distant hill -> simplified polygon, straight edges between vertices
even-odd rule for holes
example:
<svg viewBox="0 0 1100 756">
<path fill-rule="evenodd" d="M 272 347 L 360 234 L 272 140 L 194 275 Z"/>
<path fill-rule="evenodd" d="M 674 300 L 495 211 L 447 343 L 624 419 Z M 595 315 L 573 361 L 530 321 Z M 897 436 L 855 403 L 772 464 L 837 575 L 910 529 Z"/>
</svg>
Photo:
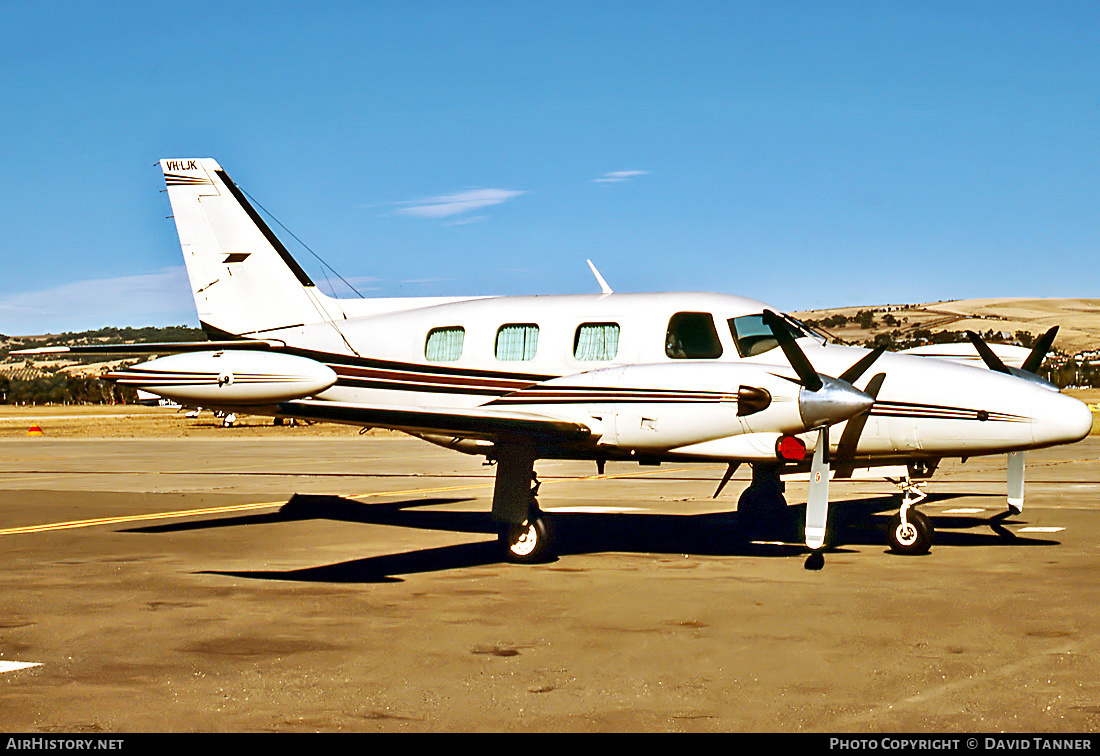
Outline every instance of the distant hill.
<svg viewBox="0 0 1100 756">
<path fill-rule="evenodd" d="M 181 325 L 164 327 L 107 327 L 79 332 L 22 336 L 7 336 L 0 333 L 0 355 L 4 355 L 11 349 L 24 349 L 44 346 L 88 344 L 101 343 L 145 343 L 163 341 L 198 341 L 206 338 L 201 329 Z"/>
<path fill-rule="evenodd" d="M 89 331 L 14 337 L 0 335 L 0 374 L 12 380 L 31 381 L 60 373 L 70 375 L 96 375 L 119 364 L 124 359 L 115 357 L 57 355 L 30 358 L 10 356 L 11 351 L 49 346 L 68 346 L 90 344 L 118 344 L 181 341 L 200 341 L 206 338 L 200 329 L 184 326 L 123 328 L 108 327 Z"/>
<path fill-rule="evenodd" d="M 870 343 L 881 334 L 887 334 L 906 345 L 911 340 L 929 340 L 925 334 L 917 338 L 919 332 L 941 335 L 938 340 L 963 340 L 965 330 L 994 334 L 993 341 L 1015 342 L 1028 340 L 1015 338 L 1018 332 L 1037 337 L 1053 326 L 1060 326 L 1054 347 L 1057 352 L 1071 356 L 1087 351 L 1100 349 L 1100 299 L 982 299 L 913 304 L 895 304 L 806 311 L 792 314 L 801 319 L 818 323 L 825 330 L 846 342 L 859 344 Z"/>
<path fill-rule="evenodd" d="M 921 340 L 917 333 L 946 334 L 941 339 L 963 339 L 965 330 L 1002 335 L 1001 340 L 1014 341 L 1018 331 L 1037 336 L 1055 325 L 1060 326 L 1054 349 L 1066 355 L 1100 349 L 1100 299 L 1017 299 L 978 299 L 915 304 L 886 304 L 814 310 L 792 313 L 798 318 L 818 324 L 822 329 L 846 342 L 861 344 L 871 342 L 880 334 L 896 334 L 900 340 Z M 70 345 L 100 343 L 128 343 L 186 341 L 200 341 L 206 338 L 201 329 L 185 326 L 156 328 L 105 328 L 75 333 L 13 337 L 0 334 L 0 372 L 8 366 L 8 351 L 52 345 Z M 79 364 L 72 357 L 69 362 Z"/>
</svg>

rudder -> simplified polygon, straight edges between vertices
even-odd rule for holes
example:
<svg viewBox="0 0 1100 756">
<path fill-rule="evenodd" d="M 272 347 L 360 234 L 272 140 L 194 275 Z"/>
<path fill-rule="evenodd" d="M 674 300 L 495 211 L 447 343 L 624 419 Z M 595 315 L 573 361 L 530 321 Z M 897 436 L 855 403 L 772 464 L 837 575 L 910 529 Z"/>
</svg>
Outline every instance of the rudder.
<svg viewBox="0 0 1100 756">
<path fill-rule="evenodd" d="M 243 336 L 277 335 L 270 332 L 289 327 L 333 321 L 313 283 L 225 172 L 214 159 L 164 159 L 160 161 L 200 322 L 208 334 Z"/>
</svg>

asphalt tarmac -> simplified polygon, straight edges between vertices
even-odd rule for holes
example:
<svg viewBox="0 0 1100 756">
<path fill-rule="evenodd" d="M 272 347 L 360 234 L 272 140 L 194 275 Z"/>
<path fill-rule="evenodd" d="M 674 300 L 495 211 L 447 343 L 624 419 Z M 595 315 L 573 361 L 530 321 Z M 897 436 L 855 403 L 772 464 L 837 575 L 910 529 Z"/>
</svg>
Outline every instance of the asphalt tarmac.
<svg viewBox="0 0 1100 756">
<path fill-rule="evenodd" d="M 947 733 L 971 732 L 1092 733 L 1100 727 L 1100 439 L 1028 454 L 1027 506 L 1020 516 L 1006 517 L 1003 457 L 943 465 L 922 507 L 938 528 L 932 553 L 914 558 L 887 553 L 885 526 L 898 504 L 896 488 L 884 481 L 833 482 L 834 541 L 821 572 L 803 569 L 807 551 L 797 543 L 744 542 L 732 511 L 749 475 L 742 470 L 715 501 L 722 466 L 609 464 L 602 478 L 589 463 L 540 462 L 541 502 L 559 538 L 562 554 L 550 564 L 523 566 L 501 562 L 489 516 L 493 471 L 480 461 L 401 436 L 306 438 L 287 428 L 284 436 L 98 440 L 21 437 L 0 438 L 0 730 L 11 732 L 521 732 L 544 731 Z M 792 508 L 804 503 L 805 483 L 792 482 L 786 492 Z"/>
</svg>

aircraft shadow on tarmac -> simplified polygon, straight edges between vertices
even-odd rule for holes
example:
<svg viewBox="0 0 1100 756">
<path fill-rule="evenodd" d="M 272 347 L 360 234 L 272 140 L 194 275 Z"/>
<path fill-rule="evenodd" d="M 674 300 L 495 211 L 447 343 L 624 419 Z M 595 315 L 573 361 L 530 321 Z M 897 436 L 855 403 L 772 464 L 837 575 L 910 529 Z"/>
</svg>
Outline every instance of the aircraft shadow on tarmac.
<svg viewBox="0 0 1100 756">
<path fill-rule="evenodd" d="M 614 551 L 618 552 L 718 556 L 760 556 L 791 557 L 808 553 L 802 539 L 805 505 L 790 505 L 786 523 L 771 529 L 747 531 L 734 511 L 693 515 L 630 513 L 583 513 L 546 511 L 560 556 Z M 495 536 L 498 527 L 487 512 L 440 510 L 424 511 L 424 507 L 465 502 L 474 499 L 436 498 L 368 504 L 336 496 L 295 494 L 278 512 L 210 519 L 128 529 L 136 533 L 166 533 L 214 528 L 253 526 L 292 521 L 327 520 Z M 397 582 L 400 575 L 443 571 L 504 563 L 502 552 L 494 539 L 378 556 L 303 569 L 280 571 L 205 571 L 201 573 L 264 580 L 343 583 Z M 1020 536 L 1006 526 L 1026 524 L 1023 515 L 1012 516 L 1005 510 L 996 515 L 966 514 L 940 515 L 928 511 L 936 528 L 936 546 L 1027 546 L 1056 545 L 1058 541 Z M 838 501 L 834 505 L 827 552 L 852 551 L 844 546 L 886 546 L 886 528 L 899 503 L 896 495 Z M 941 501 L 974 494 L 932 494 L 925 501 Z"/>
</svg>

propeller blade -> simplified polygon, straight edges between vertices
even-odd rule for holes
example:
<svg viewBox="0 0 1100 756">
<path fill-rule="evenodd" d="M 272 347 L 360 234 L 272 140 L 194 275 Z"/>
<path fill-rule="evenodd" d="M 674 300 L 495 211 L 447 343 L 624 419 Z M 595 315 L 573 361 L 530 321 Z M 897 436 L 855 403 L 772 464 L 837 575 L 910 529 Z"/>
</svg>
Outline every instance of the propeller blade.
<svg viewBox="0 0 1100 756">
<path fill-rule="evenodd" d="M 1047 353 L 1050 349 L 1058 330 L 1058 326 L 1054 326 L 1041 336 L 1035 343 L 1031 352 L 1022 365 L 1022 369 L 1033 374 L 1037 373 Z"/>
<path fill-rule="evenodd" d="M 850 478 L 855 468 L 853 461 L 858 442 L 870 412 L 859 415 L 848 420 L 838 444 L 838 448 L 834 458 L 838 463 L 835 469 L 834 478 Z M 869 395 L 872 399 L 876 399 L 886 376 L 886 373 L 878 373 L 870 379 L 864 392 Z"/>
<path fill-rule="evenodd" d="M 885 347 L 877 347 L 870 352 L 838 376 L 838 378 L 852 384 L 867 371 L 866 370 L 885 352 Z"/>
<path fill-rule="evenodd" d="M 966 335 L 976 349 L 979 355 L 990 370 L 1007 374 L 1011 374 L 1008 368 L 985 342 L 975 333 L 971 331 L 966 331 Z"/>
<path fill-rule="evenodd" d="M 815 551 L 822 548 L 825 540 L 829 500 L 828 495 L 829 475 L 828 450 L 828 426 L 820 428 L 810 470 L 810 479 L 806 510 L 805 541 L 808 548 Z"/>
<path fill-rule="evenodd" d="M 1007 496 L 1009 509 L 1014 514 L 1020 514 L 1023 509 L 1024 491 L 1025 453 L 1020 450 L 1007 454 Z"/>
<path fill-rule="evenodd" d="M 822 388 L 823 382 L 795 340 L 783 319 L 773 311 L 763 310 L 763 320 L 772 332 L 789 363 L 800 379 L 804 387 L 810 391 L 817 391 Z"/>
</svg>

